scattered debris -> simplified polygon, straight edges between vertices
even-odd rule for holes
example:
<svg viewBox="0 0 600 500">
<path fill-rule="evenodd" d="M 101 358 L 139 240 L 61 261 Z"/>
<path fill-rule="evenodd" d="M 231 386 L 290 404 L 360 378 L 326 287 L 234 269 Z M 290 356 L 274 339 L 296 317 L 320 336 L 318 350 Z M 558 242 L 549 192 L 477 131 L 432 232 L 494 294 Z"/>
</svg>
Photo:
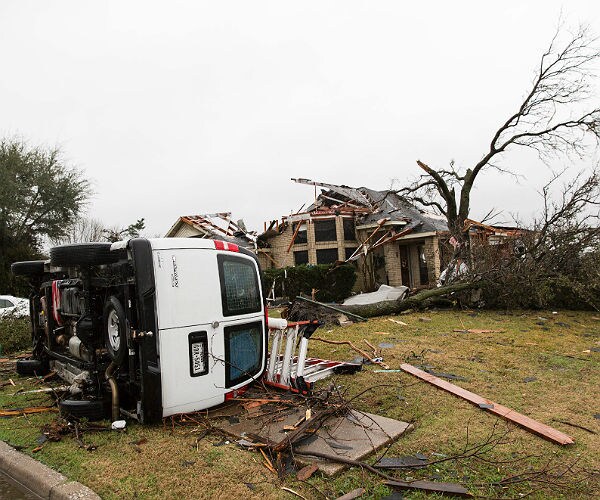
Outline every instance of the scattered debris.
<svg viewBox="0 0 600 500">
<path fill-rule="evenodd" d="M 575 428 L 578 428 L 592 434 L 597 434 L 597 432 L 586 427 L 563 420 L 553 419 L 554 423 L 555 422 L 561 423 Z"/>
<path fill-rule="evenodd" d="M 529 383 L 534 382 L 538 380 L 536 377 L 531 376 L 529 377 L 525 377 L 523 380 L 524 383 Z"/>
<path fill-rule="evenodd" d="M 306 466 L 299 470 L 296 476 L 298 480 L 303 481 L 304 481 L 311 477 L 318 469 L 318 465 L 314 464 L 311 464 Z"/>
<path fill-rule="evenodd" d="M 395 457 L 385 457 L 380 459 L 374 466 L 378 468 L 392 469 L 411 468 L 419 468 L 428 465 L 428 460 L 426 456 L 419 454 L 420 456 L 414 455 Z"/>
<path fill-rule="evenodd" d="M 395 344 L 390 343 L 386 342 L 382 342 L 378 344 L 378 347 L 383 349 L 388 348 L 394 348 L 395 346 Z"/>
<path fill-rule="evenodd" d="M 126 421 L 124 420 L 117 420 L 112 422 L 111 427 L 112 430 L 124 430 L 126 427 Z"/>
<path fill-rule="evenodd" d="M 454 329 L 453 332 L 462 333 L 482 334 L 493 333 L 504 333 L 505 331 L 506 330 L 498 329 Z"/>
<path fill-rule="evenodd" d="M 290 488 L 286 487 L 281 487 L 281 489 L 290 493 L 298 497 L 304 499 L 302 500 L 307 500 L 306 498 L 299 493 Z"/>
<path fill-rule="evenodd" d="M 451 380 L 467 381 L 468 379 L 464 377 L 450 373 L 442 372 L 435 372 L 432 367 L 426 366 L 422 366 L 423 370 L 432 375 L 437 377 L 444 378 Z"/>
<path fill-rule="evenodd" d="M 33 407 L 10 409 L 0 409 L 0 417 L 9 417 L 25 415 L 30 414 L 50 412 L 56 412 L 59 410 L 54 406 L 36 406 L 38 407 Z"/>
<path fill-rule="evenodd" d="M 419 490 L 434 493 L 438 493 L 446 495 L 451 495 L 463 497 L 472 497 L 468 490 L 459 484 L 452 483 L 425 481 L 413 481 L 409 482 L 397 481 L 384 481 L 384 484 L 394 489 L 411 490 Z"/>
<path fill-rule="evenodd" d="M 11 395 L 22 394 L 46 393 L 63 392 L 68 391 L 70 386 L 58 386 L 60 387 L 38 389 L 25 391 L 21 390 L 14 393 Z"/>
<path fill-rule="evenodd" d="M 364 488 L 358 488 L 356 489 L 351 491 L 337 498 L 336 500 L 353 500 L 363 495 L 366 491 Z"/>
<path fill-rule="evenodd" d="M 386 369 L 384 370 L 373 370 L 374 373 L 394 373 L 403 372 L 403 370 L 395 369 Z"/>
<path fill-rule="evenodd" d="M 372 332 L 373 334 L 380 335 L 390 335 L 390 333 L 388 332 Z"/>
<path fill-rule="evenodd" d="M 427 317 L 419 317 L 418 320 L 422 322 L 431 322 L 432 320 L 431 318 Z"/>
<path fill-rule="evenodd" d="M 409 292 L 409 288 L 405 286 L 395 287 L 387 285 L 381 285 L 377 291 L 368 293 L 360 293 L 344 300 L 343 305 L 360 305 L 373 304 L 385 301 L 396 301 L 405 299 Z"/>
<path fill-rule="evenodd" d="M 339 324 L 339 315 L 343 315 L 348 319 L 359 322 L 364 322 L 368 320 L 361 316 L 349 312 L 332 305 L 323 303 L 300 296 L 297 296 L 288 311 L 288 318 L 299 321 L 310 319 L 315 319 L 324 324 Z M 330 312 L 323 314 L 323 310 Z M 331 312 L 338 313 L 332 316 Z"/>
<path fill-rule="evenodd" d="M 7 381 L 0 383 L 0 387 L 4 387 L 10 385 L 15 386 L 15 385 L 14 381 L 10 378 L 9 377 L 8 381 Z"/>
<path fill-rule="evenodd" d="M 275 387 L 305 394 L 309 392 L 315 382 L 329 376 L 333 373 L 353 373 L 361 369 L 362 365 L 314 358 L 307 358 L 308 343 L 312 335 L 320 325 L 317 321 L 309 321 L 289 322 L 284 319 L 269 318 L 269 328 L 271 339 L 271 350 L 264 382 Z"/>
<path fill-rule="evenodd" d="M 349 341 L 337 341 L 325 339 L 317 337 L 313 337 L 312 340 L 320 341 L 326 343 L 338 345 L 348 345 L 349 347 L 357 352 L 367 359 L 372 363 L 377 364 L 385 369 L 389 369 L 389 366 L 380 360 L 372 357 L 367 353 L 363 350 L 357 347 Z"/>
<path fill-rule="evenodd" d="M 408 326 L 408 324 L 402 321 L 393 319 L 392 318 L 388 318 L 388 321 L 392 322 L 396 324 L 398 324 L 402 326 Z"/>
<path fill-rule="evenodd" d="M 497 404 L 478 395 L 434 376 L 407 363 L 400 365 L 402 370 L 460 397 L 468 401 L 477 405 L 486 404 L 492 404 L 493 408 L 486 408 L 486 410 L 513 422 L 538 435 L 561 445 L 574 444 L 573 438 L 559 431 L 508 408 Z"/>
</svg>

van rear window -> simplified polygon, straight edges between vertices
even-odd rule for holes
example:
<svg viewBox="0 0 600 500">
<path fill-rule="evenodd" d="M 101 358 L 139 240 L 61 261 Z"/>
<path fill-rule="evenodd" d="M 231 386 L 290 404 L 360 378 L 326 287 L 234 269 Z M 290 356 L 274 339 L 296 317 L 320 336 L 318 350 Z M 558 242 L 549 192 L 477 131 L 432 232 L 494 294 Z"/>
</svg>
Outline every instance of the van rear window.
<svg viewBox="0 0 600 500">
<path fill-rule="evenodd" d="M 225 342 L 226 384 L 227 388 L 231 387 L 251 378 L 258 374 L 262 366 L 263 354 L 264 353 L 263 340 L 264 332 L 262 322 L 258 321 L 252 323 L 232 326 L 224 328 Z"/>
<path fill-rule="evenodd" d="M 219 270 L 223 315 L 228 316 L 260 312 L 262 308 L 261 304 L 260 293 L 257 270 L 252 261 L 243 258 L 222 254 L 217 255 Z"/>
</svg>

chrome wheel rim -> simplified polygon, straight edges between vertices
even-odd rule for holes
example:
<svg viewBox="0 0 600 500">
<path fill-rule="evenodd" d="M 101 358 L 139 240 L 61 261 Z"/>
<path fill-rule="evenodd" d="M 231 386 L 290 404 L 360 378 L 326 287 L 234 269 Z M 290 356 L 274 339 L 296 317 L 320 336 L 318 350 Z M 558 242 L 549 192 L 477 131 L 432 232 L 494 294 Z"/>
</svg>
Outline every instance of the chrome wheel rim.
<svg viewBox="0 0 600 500">
<path fill-rule="evenodd" d="M 114 309 L 112 309 L 108 317 L 107 327 L 109 344 L 113 351 L 117 352 L 119 350 L 120 346 L 119 317 Z"/>
</svg>

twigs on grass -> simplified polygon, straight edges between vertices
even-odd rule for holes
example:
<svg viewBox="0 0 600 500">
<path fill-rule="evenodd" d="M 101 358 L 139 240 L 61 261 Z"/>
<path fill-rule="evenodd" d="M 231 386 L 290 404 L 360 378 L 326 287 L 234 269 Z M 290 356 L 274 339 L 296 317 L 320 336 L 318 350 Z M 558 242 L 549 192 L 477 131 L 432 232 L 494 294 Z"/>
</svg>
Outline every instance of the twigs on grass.
<svg viewBox="0 0 600 500">
<path fill-rule="evenodd" d="M 376 358 L 371 356 L 365 351 L 357 347 L 349 341 L 336 341 L 322 338 L 318 337 L 311 337 L 311 341 L 318 341 L 330 344 L 339 345 L 348 345 L 352 349 L 371 362 L 380 366 L 385 369 L 389 369 L 389 366 Z"/>
</svg>

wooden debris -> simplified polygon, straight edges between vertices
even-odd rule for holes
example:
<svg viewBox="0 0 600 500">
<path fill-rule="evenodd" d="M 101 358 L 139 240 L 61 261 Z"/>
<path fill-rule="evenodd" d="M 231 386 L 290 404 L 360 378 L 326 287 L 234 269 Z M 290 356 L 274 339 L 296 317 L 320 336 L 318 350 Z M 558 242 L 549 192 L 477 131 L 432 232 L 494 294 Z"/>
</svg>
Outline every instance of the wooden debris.
<svg viewBox="0 0 600 500">
<path fill-rule="evenodd" d="M 360 497 L 361 496 L 366 492 L 365 488 L 359 488 L 354 490 L 353 490 L 337 498 L 336 500 L 353 500 Z"/>
<path fill-rule="evenodd" d="M 489 412 L 511 421 L 528 430 L 546 439 L 562 445 L 574 444 L 573 438 L 553 428 L 504 406 L 500 405 L 467 390 L 432 375 L 409 364 L 404 363 L 399 366 L 402 370 L 466 400 Z"/>
<path fill-rule="evenodd" d="M 418 320 L 422 322 L 431 322 L 432 320 L 431 318 L 427 317 L 419 317 Z"/>
<path fill-rule="evenodd" d="M 272 463 L 262 448 L 258 448 L 263 457 L 265 461 L 264 464 L 266 468 L 275 474 L 277 474 L 277 472 Z"/>
<path fill-rule="evenodd" d="M 40 407 L 32 407 L 13 409 L 4 409 L 0 410 L 0 417 L 8 417 L 25 415 L 30 414 L 50 412 L 55 412 L 59 410 L 53 406 L 42 406 Z"/>
<path fill-rule="evenodd" d="M 388 332 L 372 332 L 373 334 L 380 335 L 390 335 L 390 333 Z"/>
<path fill-rule="evenodd" d="M 463 497 L 472 497 L 472 496 L 467 489 L 460 485 L 455 483 L 436 482 L 428 481 L 414 481 L 410 482 L 396 481 L 384 481 L 384 484 L 394 489 L 413 490 L 419 490 L 434 493 L 440 493 L 444 495 L 451 495 Z"/>
<path fill-rule="evenodd" d="M 304 499 L 302 500 L 307 500 L 306 498 L 299 493 L 295 491 L 290 488 L 286 487 L 281 487 L 281 489 L 290 493 L 298 497 Z"/>
<path fill-rule="evenodd" d="M 296 476 L 298 480 L 303 481 L 304 481 L 311 477 L 318 469 L 318 465 L 316 464 L 311 464 L 313 465 L 308 465 L 299 470 Z"/>
<path fill-rule="evenodd" d="M 497 329 L 454 329 L 453 332 L 462 333 L 482 334 L 491 333 L 501 333 L 505 332 L 505 330 Z"/>
<path fill-rule="evenodd" d="M 69 389 L 69 386 L 58 386 L 60 387 L 49 388 L 45 388 L 32 390 L 24 391 L 21 389 L 13 394 L 11 395 L 22 394 L 45 393 L 54 392 L 60 392 L 65 391 Z"/>
<path fill-rule="evenodd" d="M 402 321 L 389 318 L 388 317 L 388 321 L 392 322 L 396 324 L 398 324 L 402 326 L 408 326 L 408 324 Z"/>
</svg>

